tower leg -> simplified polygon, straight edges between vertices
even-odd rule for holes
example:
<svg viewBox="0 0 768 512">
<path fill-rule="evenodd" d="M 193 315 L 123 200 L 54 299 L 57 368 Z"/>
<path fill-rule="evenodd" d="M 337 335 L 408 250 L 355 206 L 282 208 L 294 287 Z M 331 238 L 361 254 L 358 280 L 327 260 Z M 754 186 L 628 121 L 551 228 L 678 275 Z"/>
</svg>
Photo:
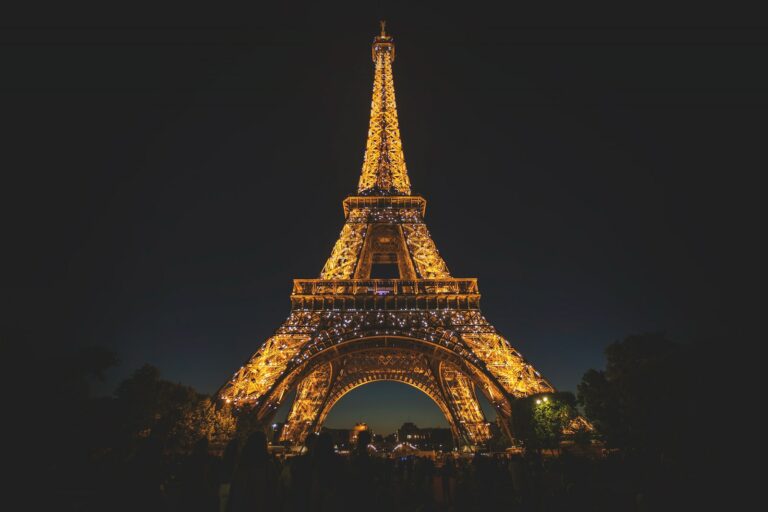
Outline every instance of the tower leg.
<svg viewBox="0 0 768 512">
<path fill-rule="evenodd" d="M 323 363 L 316 368 L 299 383 L 294 401 L 281 435 L 280 440 L 296 445 L 303 443 L 306 437 L 315 426 L 322 407 L 326 400 L 331 386 L 333 367 L 331 363 Z"/>
<path fill-rule="evenodd" d="M 473 382 L 467 374 L 451 363 L 440 362 L 440 381 L 445 393 L 448 405 L 456 419 L 456 424 L 465 444 L 473 449 L 487 441 L 491 436 L 490 428 L 483 413 L 476 395 Z"/>
</svg>

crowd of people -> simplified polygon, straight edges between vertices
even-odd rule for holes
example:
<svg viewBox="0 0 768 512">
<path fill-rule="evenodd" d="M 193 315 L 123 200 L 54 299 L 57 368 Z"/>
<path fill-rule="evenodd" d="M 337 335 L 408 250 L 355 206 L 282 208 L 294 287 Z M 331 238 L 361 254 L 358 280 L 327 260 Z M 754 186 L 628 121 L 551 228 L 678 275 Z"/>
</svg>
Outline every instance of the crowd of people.
<svg viewBox="0 0 768 512">
<path fill-rule="evenodd" d="M 610 458 L 595 460 L 563 452 L 554 458 L 537 455 L 477 454 L 466 456 L 450 453 L 433 458 L 411 456 L 385 457 L 369 452 L 370 435 L 366 432 L 360 434 L 356 448 L 348 455 L 337 455 L 330 436 L 324 433 L 310 436 L 304 454 L 285 458 L 269 454 L 265 433 L 255 432 L 243 443 L 233 439 L 219 456 L 212 456 L 205 438 L 198 442 L 190 455 L 168 460 L 150 438 L 101 492 L 109 505 L 92 496 L 81 509 L 206 512 L 286 511 L 337 511 L 354 510 L 377 511 L 470 511 L 502 506 L 504 510 L 536 511 L 579 510 L 644 510 L 643 501 L 648 499 L 626 483 L 638 481 L 638 475 L 618 475 L 622 464 L 612 464 Z"/>
</svg>

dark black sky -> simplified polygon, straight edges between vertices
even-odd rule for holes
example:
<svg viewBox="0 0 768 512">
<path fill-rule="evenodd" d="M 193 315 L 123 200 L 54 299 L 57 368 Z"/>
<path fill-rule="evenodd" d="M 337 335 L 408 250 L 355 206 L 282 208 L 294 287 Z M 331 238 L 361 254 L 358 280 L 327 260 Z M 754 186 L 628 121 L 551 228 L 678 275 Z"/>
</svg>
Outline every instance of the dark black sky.
<svg viewBox="0 0 768 512">
<path fill-rule="evenodd" d="M 123 363 L 110 377 L 110 386 L 146 361 L 158 366 L 166 376 L 212 393 L 288 315 L 291 278 L 317 276 L 342 226 L 341 200 L 356 187 L 366 138 L 372 76 L 369 45 L 383 16 L 398 44 L 394 71 L 404 151 L 414 189 L 428 199 L 427 223 L 454 276 L 479 278 L 486 317 L 559 388 L 573 390 L 585 370 L 603 365 L 602 350 L 609 343 L 631 333 L 663 330 L 682 342 L 723 333 L 729 278 L 725 263 L 734 246 L 731 210 L 739 198 L 740 173 L 763 170 L 768 78 L 765 65 L 768 31 L 741 9 L 710 10 L 666 3 L 637 10 L 569 3 L 527 8 L 469 3 L 462 9 L 379 6 L 350 11 L 288 7 L 282 12 L 266 12 L 259 6 L 130 5 L 123 10 L 103 2 L 81 9 L 59 6 L 3 17 L 0 46 L 5 204 L 7 221 L 6 338 L 50 350 L 95 343 L 116 349 Z M 406 417 L 423 421 L 418 399 L 403 391 L 404 408 L 365 417 L 385 431 Z M 397 398 L 399 386 L 371 386 L 371 397 Z M 350 394 L 348 410 L 337 423 L 347 425 L 356 414 Z"/>
</svg>

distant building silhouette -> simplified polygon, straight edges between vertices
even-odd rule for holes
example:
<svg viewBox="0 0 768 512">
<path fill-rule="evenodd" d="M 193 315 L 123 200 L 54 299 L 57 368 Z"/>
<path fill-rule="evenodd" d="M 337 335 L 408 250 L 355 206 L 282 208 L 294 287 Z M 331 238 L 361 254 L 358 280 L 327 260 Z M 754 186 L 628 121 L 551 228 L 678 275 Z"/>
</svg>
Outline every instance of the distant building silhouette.
<svg viewBox="0 0 768 512">
<path fill-rule="evenodd" d="M 359 434 L 364 431 L 368 431 L 370 432 L 369 428 L 366 423 L 362 422 L 357 422 L 353 428 L 350 432 L 349 442 L 352 445 L 356 444 Z"/>
<path fill-rule="evenodd" d="M 435 450 L 450 451 L 453 447 L 453 437 L 450 429 L 437 427 L 429 428 L 420 428 L 412 422 L 406 422 L 397 431 L 396 438 L 398 443 L 408 443 L 421 450 Z"/>
<path fill-rule="evenodd" d="M 320 431 L 330 435 L 336 450 L 349 450 L 355 447 L 359 434 L 364 431 L 369 431 L 373 435 L 367 424 L 363 422 L 358 422 L 350 429 L 338 429 L 323 427 Z"/>
</svg>

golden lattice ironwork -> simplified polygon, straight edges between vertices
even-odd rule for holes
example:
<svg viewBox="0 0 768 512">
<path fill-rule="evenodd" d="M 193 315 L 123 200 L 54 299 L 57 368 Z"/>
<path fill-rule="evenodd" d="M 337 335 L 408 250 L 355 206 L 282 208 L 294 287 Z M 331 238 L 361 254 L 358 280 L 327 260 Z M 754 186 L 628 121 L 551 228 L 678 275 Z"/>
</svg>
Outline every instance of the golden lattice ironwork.
<svg viewBox="0 0 768 512">
<path fill-rule="evenodd" d="M 339 238 L 333 248 L 331 255 L 327 261 L 321 272 L 321 279 L 348 279 L 353 277 L 361 247 L 363 245 L 365 233 L 367 225 L 356 223 L 346 223 L 343 228 Z"/>
<path fill-rule="evenodd" d="M 514 399 L 555 390 L 496 330 L 480 312 L 480 295 L 476 278 L 452 278 L 425 225 L 426 200 L 411 194 L 398 131 L 391 66 L 394 55 L 393 38 L 383 33 L 372 44 L 375 67 L 374 89 L 370 129 L 358 194 L 344 199 L 345 224 L 318 279 L 296 279 L 293 284 L 290 316 L 219 392 L 220 398 L 237 406 L 252 407 L 258 420 L 268 421 L 293 389 L 297 393 L 281 436 L 285 443 L 300 445 L 310 431 L 318 431 L 336 402 L 353 388 L 381 379 L 409 384 L 427 394 L 445 415 L 458 444 L 473 450 L 490 439 L 490 428 L 476 397 L 479 390 L 502 418 L 509 420 Z M 375 275 L 375 267 L 388 264 L 399 276 L 383 278 Z M 570 429 L 587 428 L 580 419 L 569 425 Z M 507 421 L 501 423 L 510 437 Z"/>
<path fill-rule="evenodd" d="M 426 279 L 434 279 L 449 278 L 450 274 L 446 265 L 429 234 L 426 224 L 420 223 L 418 224 L 403 224 L 402 227 L 405 234 L 406 242 L 416 264 L 420 277 Z"/>
<path fill-rule="evenodd" d="M 394 45 L 391 37 L 383 33 L 375 38 L 372 50 L 372 57 L 375 64 L 374 80 L 369 130 L 363 166 L 358 188 L 358 195 L 410 195 L 410 183 L 405 163 L 398 124 L 392 68 L 392 62 L 394 58 Z"/>
<path fill-rule="evenodd" d="M 237 404 L 243 401 L 254 401 L 266 394 L 284 372 L 292 358 L 298 354 L 306 344 L 310 337 L 302 334 L 277 334 L 267 340 L 245 365 L 237 371 L 220 396 L 228 402 Z"/>
<path fill-rule="evenodd" d="M 567 436 L 571 436 L 580 432 L 589 433 L 591 434 L 595 432 L 595 428 L 587 419 L 582 416 L 576 416 L 571 419 L 564 429 L 563 427 L 562 433 Z"/>
<path fill-rule="evenodd" d="M 332 367 L 330 363 L 325 363 L 317 366 L 298 386 L 292 409 L 287 419 L 286 424 L 281 433 L 281 441 L 303 440 L 312 427 L 327 394 L 331 381 Z"/>
<path fill-rule="evenodd" d="M 491 435 L 489 423 L 485 419 L 476 395 L 474 383 L 467 374 L 454 364 L 443 361 L 440 366 L 440 374 L 443 385 L 450 399 L 450 403 L 461 428 L 467 436 L 467 445 L 478 445 L 488 440 Z"/>
<path fill-rule="evenodd" d="M 477 356 L 484 361 L 487 369 L 492 373 L 507 392 L 516 397 L 528 396 L 534 394 L 554 391 L 554 389 L 504 338 L 495 333 L 480 333 L 478 334 L 463 334 L 462 339 Z"/>
<path fill-rule="evenodd" d="M 345 395 L 354 389 L 367 383 L 379 381 L 392 381 L 407 384 L 423 392 L 430 397 L 446 417 L 450 418 L 450 410 L 446 399 L 443 395 L 440 385 L 433 371 L 429 358 L 416 352 L 386 348 L 376 348 L 368 351 L 359 352 L 345 357 L 335 363 L 338 369 L 336 377 L 328 395 L 328 399 L 320 414 L 319 422 L 322 423 L 327 415 L 336 403 Z M 452 429 L 457 428 L 451 423 Z"/>
</svg>

